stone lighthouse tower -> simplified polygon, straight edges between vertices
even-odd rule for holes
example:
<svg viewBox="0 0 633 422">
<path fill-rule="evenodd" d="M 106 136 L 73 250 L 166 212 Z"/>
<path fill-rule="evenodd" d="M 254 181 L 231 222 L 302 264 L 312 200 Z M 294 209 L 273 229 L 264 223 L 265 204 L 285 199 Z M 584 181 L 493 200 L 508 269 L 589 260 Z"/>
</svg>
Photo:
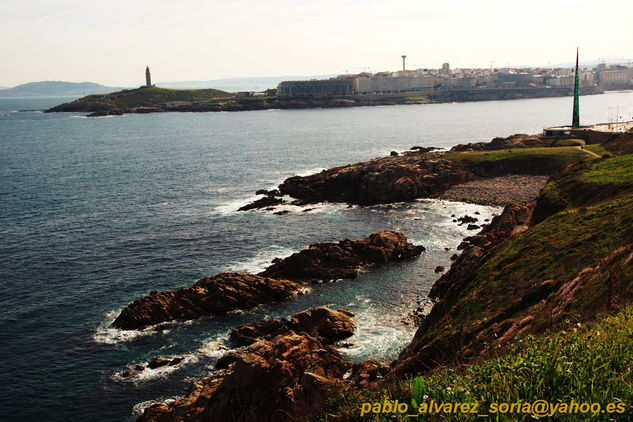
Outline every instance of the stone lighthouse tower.
<svg viewBox="0 0 633 422">
<path fill-rule="evenodd" d="M 145 71 L 146 77 L 146 87 L 151 87 L 152 85 L 151 80 L 151 76 L 149 67 L 147 65 L 146 69 L 146 73 Z"/>
</svg>

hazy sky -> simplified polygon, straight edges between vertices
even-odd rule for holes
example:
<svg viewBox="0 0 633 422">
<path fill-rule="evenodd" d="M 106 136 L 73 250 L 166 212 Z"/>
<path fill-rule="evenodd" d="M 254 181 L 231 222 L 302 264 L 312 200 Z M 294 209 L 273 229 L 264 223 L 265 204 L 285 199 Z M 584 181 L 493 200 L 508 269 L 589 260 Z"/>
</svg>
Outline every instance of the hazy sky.
<svg viewBox="0 0 633 422">
<path fill-rule="evenodd" d="M 401 54 L 407 54 L 407 68 L 437 68 L 447 61 L 454 67 L 480 67 L 516 65 L 548 65 L 573 61 L 576 45 L 580 46 L 581 61 L 607 58 L 633 58 L 632 28 L 633 1 L 504 1 L 322 0 L 182 0 L 178 1 L 146 0 L 19 0 L 0 0 L 0 85 L 9 86 L 41 80 L 90 81 L 112 86 L 137 86 L 144 83 L 144 66 L 150 65 L 154 81 L 206 80 L 232 77 L 333 74 L 348 72 L 396 70 L 401 67 Z"/>
</svg>

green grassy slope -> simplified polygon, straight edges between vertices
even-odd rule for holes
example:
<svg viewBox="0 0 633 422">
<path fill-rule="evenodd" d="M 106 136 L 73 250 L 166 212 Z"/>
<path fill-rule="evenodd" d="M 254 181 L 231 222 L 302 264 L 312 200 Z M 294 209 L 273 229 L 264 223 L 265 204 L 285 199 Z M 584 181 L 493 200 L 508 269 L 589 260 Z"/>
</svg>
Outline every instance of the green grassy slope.
<svg viewBox="0 0 633 422">
<path fill-rule="evenodd" d="M 540 212 L 537 222 L 526 231 L 515 235 L 500 245 L 475 271 L 471 279 L 458 281 L 457 288 L 435 305 L 432 319 L 424 323 L 404 355 L 408 360 L 406 366 L 389 375 L 390 383 L 382 383 L 383 391 L 369 391 L 365 393 L 373 398 L 389 397 L 407 401 L 410 396 L 412 369 L 425 371 L 438 365 L 452 365 L 424 377 L 428 397 L 437 401 L 470 399 L 483 402 L 547 400 L 552 402 L 579 401 L 597 402 L 603 404 L 625 400 L 628 412 L 633 412 L 633 377 L 630 369 L 633 352 L 633 311 L 629 307 L 633 302 L 633 154 L 600 159 L 586 159 L 571 166 L 548 183 L 535 210 Z M 326 413 L 339 416 L 336 420 L 359 420 L 359 403 L 364 399 L 360 392 L 349 392 L 338 395 L 321 419 L 330 420 Z M 589 420 L 590 416 L 575 415 L 554 418 L 562 420 Z M 565 332 L 579 327 L 589 323 L 590 329 L 571 334 Z M 505 416 L 498 420 L 514 420 L 516 416 Z M 600 414 L 598 420 L 608 420 L 608 415 Z M 609 316 L 627 308 L 617 317 Z M 399 420 L 385 417 L 376 420 Z M 529 335 L 543 336 L 533 340 Z M 446 358 L 438 358 L 440 350 Z M 457 416 L 448 420 L 464 420 Z M 392 389 L 400 384 L 400 391 Z"/>
<path fill-rule="evenodd" d="M 562 170 L 569 164 L 582 160 L 586 160 L 590 158 L 588 154 L 573 146 L 564 147 L 524 148 L 482 151 L 447 152 L 443 155 L 444 159 L 463 163 L 472 166 L 473 170 L 483 176 L 488 176 L 495 173 L 506 173 L 519 172 L 529 174 L 551 174 Z"/>
<path fill-rule="evenodd" d="M 219 98 L 233 97 L 234 95 L 223 91 L 212 89 L 201 89 L 179 90 L 154 87 L 143 87 L 141 88 L 121 91 L 109 94 L 99 95 L 91 95 L 77 100 L 77 102 L 97 102 L 108 103 L 123 108 L 145 106 L 153 106 L 170 101 L 180 101 L 203 102 Z"/>
<path fill-rule="evenodd" d="M 362 392 L 347 390 L 333 396 L 327 404 L 324 412 L 314 419 L 322 421 L 394 421 L 417 420 L 405 415 L 417 413 L 410 404 L 414 391 L 414 384 L 418 384 L 415 393 L 419 410 L 419 403 L 478 403 L 478 413 L 470 415 L 461 413 L 419 416 L 419 420 L 484 420 L 476 414 L 486 414 L 494 420 L 535 420 L 531 414 L 512 413 L 492 413 L 489 406 L 493 403 L 532 403 L 540 399 L 554 404 L 571 403 L 588 403 L 593 405 L 585 412 L 580 411 L 569 413 L 555 412 L 549 420 L 587 421 L 592 420 L 627 420 L 633 411 L 633 310 L 629 307 L 620 313 L 596 322 L 575 325 L 568 331 L 545 337 L 524 336 L 500 356 L 475 365 L 440 369 L 416 381 L 410 377 L 381 390 L 369 390 Z M 403 414 L 370 414 L 360 416 L 363 403 L 384 402 L 385 399 L 407 403 L 412 410 Z"/>
</svg>

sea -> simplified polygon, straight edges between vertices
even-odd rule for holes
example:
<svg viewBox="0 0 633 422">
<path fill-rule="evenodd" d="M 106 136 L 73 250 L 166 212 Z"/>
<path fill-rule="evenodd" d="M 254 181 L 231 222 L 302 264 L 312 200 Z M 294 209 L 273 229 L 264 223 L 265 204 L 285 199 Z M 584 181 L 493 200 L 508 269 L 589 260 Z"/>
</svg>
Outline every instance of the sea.
<svg viewBox="0 0 633 422">
<path fill-rule="evenodd" d="M 363 207 L 324 203 L 305 207 L 284 206 L 292 213 L 280 216 L 268 211 L 237 212 L 238 208 L 255 198 L 256 189 L 271 189 L 288 177 L 408 150 L 415 145 L 448 148 L 459 143 L 477 142 L 518 133 L 538 133 L 546 126 L 567 124 L 571 119 L 571 97 L 484 102 L 328 109 L 203 113 L 167 113 L 88 118 L 81 113 L 42 113 L 46 109 L 71 98 L 0 98 L 0 415 L 1 421 L 131 421 L 152 402 L 169 402 L 184 395 L 192 382 L 212 372 L 217 359 L 227 351 L 229 330 L 243 323 L 285 317 L 315 306 L 350 309 L 356 316 L 357 333 L 337 346 L 344 357 L 355 362 L 370 358 L 393 360 L 416 332 L 409 317 L 415 310 L 428 311 L 432 305 L 426 294 L 439 275 L 434 270 L 439 265 L 448 267 L 460 241 L 473 232 L 453 222 L 454 216 L 476 215 L 482 222 L 501 212 L 501 208 L 434 200 Z M 136 332 L 113 329 L 110 324 L 125 305 L 153 290 L 174 289 L 190 285 L 200 278 L 225 271 L 260 272 L 276 257 L 282 258 L 318 242 L 360 238 L 380 230 L 397 230 L 427 250 L 416 260 L 366 270 L 356 279 L 312 286 L 305 294 L 285 302 L 193 321 L 165 323 Z M 599 123 L 613 118 L 613 110 L 630 114 L 633 109 L 633 91 L 581 97 L 581 123 Z M 126 370 L 157 357 L 184 357 L 182 364 L 124 377 Z"/>
</svg>

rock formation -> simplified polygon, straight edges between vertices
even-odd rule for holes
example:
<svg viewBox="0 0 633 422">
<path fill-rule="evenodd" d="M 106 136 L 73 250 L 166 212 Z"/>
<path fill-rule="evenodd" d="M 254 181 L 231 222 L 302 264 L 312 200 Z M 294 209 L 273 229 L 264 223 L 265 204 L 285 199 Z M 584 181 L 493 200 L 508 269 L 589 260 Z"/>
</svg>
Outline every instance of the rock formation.
<svg viewBox="0 0 633 422">
<path fill-rule="evenodd" d="M 125 308 L 113 323 L 114 327 L 130 330 L 167 321 L 193 319 L 206 315 L 212 315 L 239 309 L 248 309 L 261 304 L 286 300 L 296 294 L 305 283 L 337 280 L 343 278 L 355 278 L 362 267 L 377 264 L 384 264 L 389 262 L 412 259 L 420 255 L 425 247 L 412 245 L 403 234 L 393 231 L 383 231 L 355 241 L 347 240 L 336 243 L 317 243 L 304 250 L 284 259 L 275 259 L 272 265 L 258 275 L 238 273 L 224 273 L 198 280 L 193 286 L 171 291 L 153 291 L 147 296 L 136 300 Z"/>
<path fill-rule="evenodd" d="M 343 382 L 343 376 L 348 371 L 361 381 L 375 378 L 380 365 L 362 364 L 352 364 L 343 360 L 339 352 L 327 344 L 339 337 L 352 335 L 354 324 L 347 310 L 332 311 L 326 308 L 317 308 L 294 315 L 290 321 L 281 320 L 281 325 L 294 328 L 279 335 L 272 335 L 268 332 L 249 331 L 248 341 L 250 345 L 245 349 L 233 352 L 217 363 L 222 369 L 212 375 L 193 384 L 186 396 L 169 405 L 159 403 L 147 408 L 138 420 L 143 422 L 192 421 L 263 421 L 302 420 L 315 406 L 324 401 L 335 386 Z M 242 334 L 247 331 L 243 326 L 237 329 Z M 260 338 L 250 337 L 251 333 Z M 250 327 L 262 326 L 258 323 Z M 294 330 L 302 333 L 297 335 Z"/>
<path fill-rule="evenodd" d="M 498 137 L 493 138 L 491 142 L 481 142 L 465 144 L 459 144 L 451 148 L 451 151 L 485 151 L 506 149 L 519 148 L 544 147 L 548 147 L 552 145 L 556 138 L 546 138 L 540 135 L 515 134 L 506 138 Z"/>
<path fill-rule="evenodd" d="M 408 242 L 406 236 L 401 233 L 393 231 L 383 231 L 355 241 L 345 240 L 339 242 L 317 243 L 282 260 L 278 259 L 273 260 L 273 264 L 258 275 L 266 277 L 285 278 L 309 282 L 320 281 L 330 281 L 342 278 L 355 278 L 363 266 L 374 264 L 383 264 L 393 261 L 408 260 L 417 257 L 425 248 L 421 246 L 416 246 Z"/>
<path fill-rule="evenodd" d="M 448 314 L 454 311 L 453 307 L 455 298 L 459 296 L 459 292 L 472 280 L 476 271 L 497 249 L 502 243 L 513 235 L 527 230 L 535 205 L 535 201 L 526 205 L 510 205 L 506 207 L 500 216 L 496 216 L 489 225 L 476 235 L 465 239 L 458 248 L 464 252 L 454 261 L 449 271 L 443 275 L 433 286 L 429 294 L 430 297 L 437 300 L 431 311 L 423 320 L 410 345 L 402 351 L 395 366 L 397 371 L 407 372 L 432 368 L 438 364 L 454 358 L 458 349 L 463 350 L 475 334 L 467 331 L 461 331 L 454 327 L 444 328 L 443 321 Z"/>
<path fill-rule="evenodd" d="M 380 158 L 365 162 L 329 169 L 317 174 L 303 177 L 296 176 L 285 180 L 279 187 L 280 193 L 298 199 L 302 203 L 314 203 L 323 201 L 352 203 L 366 205 L 404 201 L 408 201 L 422 197 L 430 197 L 442 192 L 452 185 L 468 181 L 473 177 L 471 172 L 460 164 L 441 159 L 439 153 L 412 153 L 402 156 L 392 156 Z"/>
<path fill-rule="evenodd" d="M 166 321 L 181 319 L 194 319 L 204 315 L 218 314 L 237 309 L 248 309 L 260 304 L 286 300 L 293 296 L 302 287 L 299 283 L 289 280 L 238 273 L 222 273 L 212 277 L 206 277 L 197 281 L 193 286 L 171 291 L 152 291 L 150 295 L 136 300 L 125 308 L 112 324 L 116 327 L 129 330 Z"/>
<path fill-rule="evenodd" d="M 330 344 L 348 337 L 352 335 L 355 329 L 355 325 L 352 318 L 354 315 L 346 309 L 335 311 L 325 307 L 320 307 L 304 311 L 292 316 L 289 320 L 265 320 L 250 324 L 244 324 L 234 329 L 230 334 L 231 342 L 236 346 L 244 346 L 249 345 L 260 339 L 265 339 L 269 340 L 279 335 L 287 335 L 291 333 L 306 334 L 319 338 L 325 344 Z"/>
</svg>

